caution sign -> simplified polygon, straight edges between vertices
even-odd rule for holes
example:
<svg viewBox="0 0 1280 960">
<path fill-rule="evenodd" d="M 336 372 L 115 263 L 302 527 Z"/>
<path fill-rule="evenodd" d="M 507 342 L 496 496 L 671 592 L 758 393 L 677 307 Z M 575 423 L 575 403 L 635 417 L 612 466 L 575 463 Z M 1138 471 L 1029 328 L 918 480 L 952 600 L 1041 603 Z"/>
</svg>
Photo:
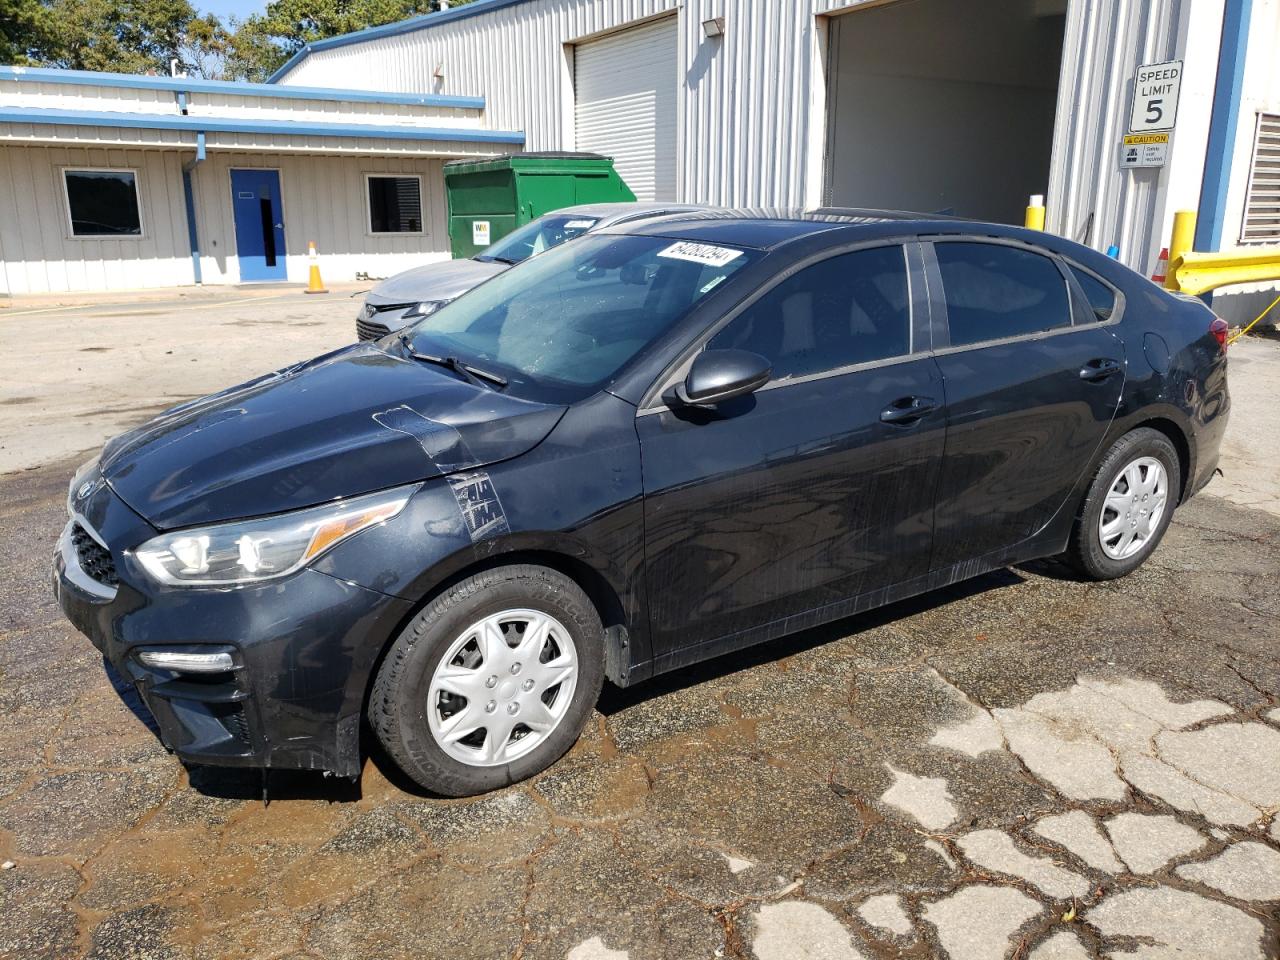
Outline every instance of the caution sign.
<svg viewBox="0 0 1280 960">
<path fill-rule="evenodd" d="M 1120 154 L 1120 169 L 1163 167 L 1167 164 L 1170 135 L 1166 133 L 1151 133 L 1147 134 L 1129 134 L 1124 136 Z"/>
</svg>

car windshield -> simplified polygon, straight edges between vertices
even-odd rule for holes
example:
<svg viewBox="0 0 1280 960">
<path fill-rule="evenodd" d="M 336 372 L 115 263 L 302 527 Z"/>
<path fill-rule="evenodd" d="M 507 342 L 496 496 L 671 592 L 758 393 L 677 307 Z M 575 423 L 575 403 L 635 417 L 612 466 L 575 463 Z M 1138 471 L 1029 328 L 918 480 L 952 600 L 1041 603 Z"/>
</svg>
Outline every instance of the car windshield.
<svg viewBox="0 0 1280 960">
<path fill-rule="evenodd" d="M 496 261 L 513 264 L 518 263 L 534 255 L 557 246 L 588 231 L 597 223 L 599 218 L 586 216 L 547 215 L 531 222 L 496 241 L 474 258 L 483 261 Z"/>
<path fill-rule="evenodd" d="M 548 402 L 573 402 L 591 394 L 645 348 L 670 329 L 700 301 L 754 258 L 752 253 L 737 248 L 654 237 L 596 234 L 563 246 L 492 279 L 409 328 L 407 342 L 415 352 L 436 356 L 453 356 L 504 376 L 515 395 Z"/>
</svg>

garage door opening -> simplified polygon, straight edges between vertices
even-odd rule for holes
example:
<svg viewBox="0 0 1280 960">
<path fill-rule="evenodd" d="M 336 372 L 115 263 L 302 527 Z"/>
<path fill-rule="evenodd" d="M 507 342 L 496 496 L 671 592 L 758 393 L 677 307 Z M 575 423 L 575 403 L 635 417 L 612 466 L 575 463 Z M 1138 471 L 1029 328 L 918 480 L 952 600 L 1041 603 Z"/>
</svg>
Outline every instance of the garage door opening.
<svg viewBox="0 0 1280 960">
<path fill-rule="evenodd" d="M 1047 192 L 1067 0 L 901 0 L 830 19 L 825 202 L 830 205 L 888 208 L 945 213 L 1000 222 L 1021 223 L 1028 195 Z"/>
</svg>

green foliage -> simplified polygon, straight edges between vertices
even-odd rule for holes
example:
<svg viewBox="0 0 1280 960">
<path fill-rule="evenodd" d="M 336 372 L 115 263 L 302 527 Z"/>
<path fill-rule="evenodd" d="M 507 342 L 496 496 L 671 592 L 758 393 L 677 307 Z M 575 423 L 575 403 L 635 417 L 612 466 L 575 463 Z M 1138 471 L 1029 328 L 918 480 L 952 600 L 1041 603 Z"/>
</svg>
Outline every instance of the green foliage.
<svg viewBox="0 0 1280 960">
<path fill-rule="evenodd" d="M 258 81 L 264 80 L 302 47 L 314 41 L 439 10 L 439 0 L 274 0 L 267 5 L 265 13 L 251 16 L 239 24 L 232 37 L 227 62 L 228 76 Z M 449 5 L 457 6 L 470 0 L 455 0 Z"/>
<path fill-rule="evenodd" d="M 48 7 L 39 0 L 0 0 L 0 63 L 11 64 L 29 64 L 37 62 L 38 53 L 47 43 L 51 25 Z"/>
<path fill-rule="evenodd" d="M 178 58 L 189 73 L 208 78 L 264 80 L 299 49 L 314 41 L 435 11 L 441 0 L 271 0 L 264 13 L 229 23 L 230 29 L 212 15 L 199 15 L 190 0 L 0 0 L 0 62 L 126 73 L 168 73 L 171 59 Z M 470 0 L 453 0 L 452 7 Z"/>
</svg>

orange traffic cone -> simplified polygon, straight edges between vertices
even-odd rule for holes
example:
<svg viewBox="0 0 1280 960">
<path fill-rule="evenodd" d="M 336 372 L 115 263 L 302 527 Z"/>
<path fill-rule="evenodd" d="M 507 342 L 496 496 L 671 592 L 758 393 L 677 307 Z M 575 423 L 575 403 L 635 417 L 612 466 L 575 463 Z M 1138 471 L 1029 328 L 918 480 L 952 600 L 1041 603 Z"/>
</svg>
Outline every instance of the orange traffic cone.
<svg viewBox="0 0 1280 960">
<path fill-rule="evenodd" d="M 1167 280 L 1167 276 L 1169 257 L 1169 248 L 1161 248 L 1155 267 L 1151 276 L 1152 281 L 1163 286 Z"/>
<path fill-rule="evenodd" d="M 309 241 L 308 250 L 308 255 L 310 263 L 309 270 L 309 282 L 305 294 L 320 294 L 328 292 L 322 281 L 319 267 L 316 246 L 314 241 Z"/>
</svg>

